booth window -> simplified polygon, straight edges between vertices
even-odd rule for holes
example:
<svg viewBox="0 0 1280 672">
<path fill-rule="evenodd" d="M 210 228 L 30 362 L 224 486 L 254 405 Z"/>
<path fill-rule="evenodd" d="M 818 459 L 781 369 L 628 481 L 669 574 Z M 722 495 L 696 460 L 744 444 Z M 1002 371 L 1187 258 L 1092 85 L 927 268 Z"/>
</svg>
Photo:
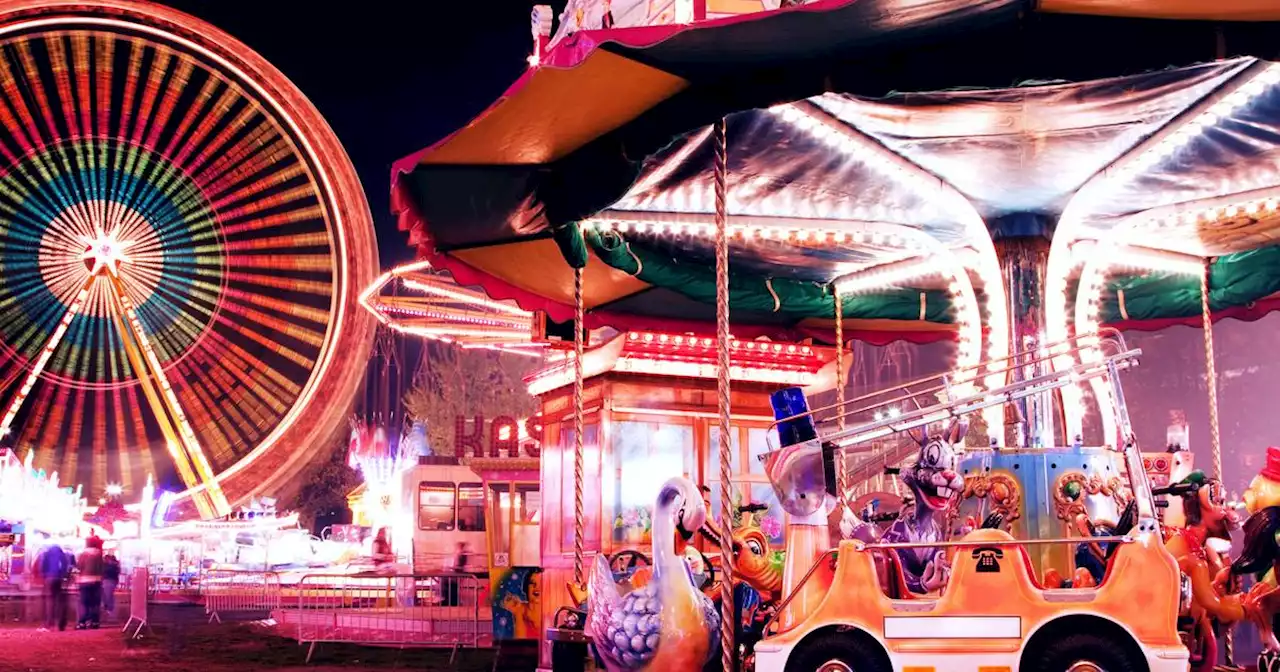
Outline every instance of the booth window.
<svg viewBox="0 0 1280 672">
<path fill-rule="evenodd" d="M 513 504 L 513 496 L 510 490 L 510 483 L 503 483 L 490 484 L 490 504 L 494 528 L 490 537 L 490 552 L 495 555 L 510 552 L 510 524 L 511 508 Z"/>
<path fill-rule="evenodd" d="M 601 489 L 590 485 L 601 481 L 601 458 L 599 444 L 599 424 L 586 424 L 583 433 L 584 441 L 583 488 L 584 522 L 584 549 L 588 551 L 600 551 L 600 527 L 598 515 L 601 504 Z M 575 492 L 573 485 L 575 442 L 575 434 L 571 427 L 560 431 L 561 453 L 561 500 L 570 514 L 569 519 L 561 527 L 561 547 L 570 552 L 574 546 L 574 529 L 572 515 Z"/>
<path fill-rule="evenodd" d="M 541 507 L 541 498 L 540 485 L 536 483 L 515 483 L 514 487 L 515 491 L 515 523 L 537 523 L 539 519 L 538 513 Z"/>
<path fill-rule="evenodd" d="M 455 527 L 455 488 L 453 483 L 443 482 L 421 482 L 419 486 L 418 527 L 423 530 L 452 531 Z"/>
<path fill-rule="evenodd" d="M 654 514 L 654 500 L 663 483 L 673 476 L 689 476 L 693 469 L 693 427 L 685 425 L 632 421 L 621 421 L 614 425 L 611 459 L 608 474 L 602 488 L 606 503 L 606 523 L 611 530 L 613 544 L 643 547 L 651 543 L 652 518 Z"/>
<path fill-rule="evenodd" d="M 771 430 L 760 427 L 731 426 L 731 470 L 735 490 L 731 495 L 731 506 L 735 507 L 749 503 L 768 505 L 768 510 L 754 514 L 751 519 L 753 524 L 759 526 L 773 544 L 783 544 L 783 532 L 786 516 L 771 486 L 759 457 L 769 451 Z M 713 424 L 708 428 L 708 449 L 704 457 L 703 468 L 706 483 L 710 489 L 711 510 L 708 515 L 709 519 L 718 520 L 720 516 L 722 490 L 719 475 L 719 427 Z M 746 445 L 741 445 L 745 433 Z"/>
<path fill-rule="evenodd" d="M 491 517 L 489 541 L 491 554 L 497 557 L 502 554 L 510 554 L 507 566 L 511 566 L 522 560 L 530 560 L 518 564 L 527 565 L 535 562 L 538 550 L 538 513 L 541 501 L 540 485 L 536 483 L 517 483 L 501 482 L 490 484 L 488 505 Z M 522 538 L 526 543 L 526 548 L 521 547 Z M 521 552 L 528 553 L 530 557 L 522 556 Z"/>
<path fill-rule="evenodd" d="M 480 483 L 463 483 L 458 485 L 458 500 L 457 515 L 458 531 L 485 531 L 484 500 L 484 486 Z"/>
</svg>

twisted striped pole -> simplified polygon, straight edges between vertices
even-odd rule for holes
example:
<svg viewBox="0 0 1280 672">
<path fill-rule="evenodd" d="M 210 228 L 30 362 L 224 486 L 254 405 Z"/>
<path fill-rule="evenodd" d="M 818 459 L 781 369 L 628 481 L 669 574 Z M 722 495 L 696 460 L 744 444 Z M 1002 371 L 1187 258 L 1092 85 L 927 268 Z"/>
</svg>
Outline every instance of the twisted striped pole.
<svg viewBox="0 0 1280 672">
<path fill-rule="evenodd" d="M 574 576 L 575 584 L 581 589 L 585 589 L 584 562 L 584 506 L 583 502 L 584 458 L 584 447 L 583 424 L 584 404 L 583 361 L 585 332 L 584 323 L 583 268 L 576 268 L 574 279 L 575 307 L 574 340 L 575 355 L 574 360 L 573 421 L 575 441 L 574 456 Z"/>
<path fill-rule="evenodd" d="M 1216 361 L 1210 300 L 1210 277 L 1212 260 L 1206 257 L 1200 279 L 1203 339 L 1206 363 L 1206 379 L 1208 394 L 1211 449 L 1214 475 L 1219 481 L 1223 480 L 1216 368 Z M 1223 644 L 1224 659 L 1228 665 L 1234 665 L 1234 626 L 1223 622 L 1222 627 L 1224 631 Z"/>
<path fill-rule="evenodd" d="M 1210 304 L 1210 280 L 1211 260 L 1206 259 L 1201 277 L 1202 320 L 1203 336 L 1206 361 L 1206 373 L 1209 403 L 1209 420 L 1211 435 L 1211 449 L 1215 478 L 1222 479 L 1222 465 L 1217 387 L 1216 362 Z"/>
<path fill-rule="evenodd" d="M 714 144 L 715 154 L 715 251 L 717 332 L 719 443 L 721 494 L 721 651 L 723 672 L 733 672 L 736 655 L 734 639 L 733 559 L 732 548 L 731 473 L 730 346 L 728 280 L 727 192 L 727 123 L 723 117 L 715 126 Z"/>
<path fill-rule="evenodd" d="M 843 315 L 842 298 L 838 288 L 833 284 L 836 352 L 836 380 L 837 424 L 840 430 L 845 429 L 846 421 L 844 416 L 845 410 L 845 378 L 843 344 Z M 848 489 L 849 485 L 844 450 L 838 450 L 835 454 L 835 460 L 837 484 L 840 502 L 847 504 Z"/>
</svg>

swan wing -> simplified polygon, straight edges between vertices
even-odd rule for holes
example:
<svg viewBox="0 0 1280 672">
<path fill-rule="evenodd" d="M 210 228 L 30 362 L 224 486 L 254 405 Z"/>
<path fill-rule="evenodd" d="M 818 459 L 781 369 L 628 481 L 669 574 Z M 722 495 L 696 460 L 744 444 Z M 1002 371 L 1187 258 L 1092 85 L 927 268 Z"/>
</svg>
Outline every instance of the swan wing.
<svg viewBox="0 0 1280 672">
<path fill-rule="evenodd" d="M 708 628 L 708 634 L 709 640 L 707 652 L 708 661 L 717 656 L 720 651 L 721 623 L 721 612 L 714 601 L 709 597 L 701 595 L 701 604 Z"/>
<path fill-rule="evenodd" d="M 608 561 L 603 554 L 597 554 L 588 582 L 588 611 L 591 616 L 591 620 L 596 620 L 594 615 L 598 613 L 606 618 L 621 603 L 621 594 L 614 580 L 614 575 Z"/>
<path fill-rule="evenodd" d="M 596 645 L 597 652 L 604 658 L 612 658 L 607 653 L 610 648 L 609 631 L 611 622 L 622 601 L 619 590 L 614 581 L 613 573 L 606 556 L 598 553 L 588 581 L 588 596 L 587 600 L 588 614 L 585 632 Z"/>
</svg>

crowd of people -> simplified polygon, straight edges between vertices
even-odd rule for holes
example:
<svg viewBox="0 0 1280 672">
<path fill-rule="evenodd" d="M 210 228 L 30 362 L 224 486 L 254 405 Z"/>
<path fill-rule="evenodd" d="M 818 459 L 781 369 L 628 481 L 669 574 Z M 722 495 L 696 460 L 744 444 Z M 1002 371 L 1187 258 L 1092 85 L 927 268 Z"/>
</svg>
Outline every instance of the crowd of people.
<svg viewBox="0 0 1280 672">
<path fill-rule="evenodd" d="M 76 630 L 100 628 L 103 614 L 112 615 L 115 608 L 115 595 L 121 572 L 120 563 L 114 554 L 104 552 L 103 540 L 95 535 L 85 540 L 85 549 L 78 555 L 52 542 L 41 550 L 33 567 L 42 589 L 44 620 L 40 631 L 66 630 L 69 618 L 68 594 L 73 586 L 78 594 L 79 610 Z"/>
</svg>

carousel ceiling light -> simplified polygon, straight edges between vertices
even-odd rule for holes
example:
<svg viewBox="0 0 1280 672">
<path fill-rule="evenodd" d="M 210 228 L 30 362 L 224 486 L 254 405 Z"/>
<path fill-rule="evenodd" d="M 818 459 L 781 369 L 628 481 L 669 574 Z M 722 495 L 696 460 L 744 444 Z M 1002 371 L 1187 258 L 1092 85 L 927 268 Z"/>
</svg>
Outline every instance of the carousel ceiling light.
<svg viewBox="0 0 1280 672">
<path fill-rule="evenodd" d="M 446 343 L 457 343 L 465 347 L 511 352 L 528 356 L 541 356 L 539 351 L 519 348 L 536 344 L 533 340 L 537 335 L 534 314 L 507 303 L 492 300 L 480 292 L 453 284 L 446 276 L 434 275 L 430 262 L 420 261 L 401 266 L 385 273 L 363 291 L 359 299 L 361 306 L 378 318 L 380 322 L 396 332 Z M 384 295 L 383 291 L 398 281 L 401 288 L 421 293 L 426 296 Z"/>
<path fill-rule="evenodd" d="M 515 306 L 465 291 L 455 285 L 451 287 L 438 279 L 403 277 L 402 282 L 405 287 L 414 290 L 451 299 L 460 303 L 475 305 L 490 310 L 526 317 L 531 317 L 532 313 Z"/>
<path fill-rule="evenodd" d="M 1198 224 L 1211 224 L 1226 218 L 1244 214 L 1252 217 L 1271 216 L 1280 209 L 1280 187 L 1271 186 L 1262 188 L 1234 193 L 1226 196 L 1187 202 L 1153 208 L 1124 218 L 1113 228 L 1117 230 L 1130 229 L 1144 225 L 1160 228 Z"/>
<path fill-rule="evenodd" d="M 912 190 L 931 208 L 941 207 L 957 218 L 967 233 L 969 242 L 980 254 L 973 268 L 987 294 L 988 325 L 992 334 L 988 341 L 987 356 L 990 361 L 1002 361 L 1008 354 L 1008 311 L 998 258 L 984 220 L 970 201 L 951 185 L 842 121 L 834 114 L 811 102 L 799 102 L 772 107 L 768 110 L 798 128 L 825 129 L 819 133 L 822 140 L 849 156 Z M 984 410 L 984 419 L 993 426 L 1001 426 L 1003 422 L 1003 407 L 994 407 Z M 997 368 L 989 372 L 984 381 L 987 387 L 1004 385 L 1005 372 Z M 835 106 L 837 113 L 847 104 L 833 95 L 821 99 Z M 981 360 L 981 335 L 974 344 L 974 353 Z M 876 204 L 875 208 L 884 209 L 883 204 Z"/>
<path fill-rule="evenodd" d="M 488 350 L 507 354 L 511 354 L 539 359 L 545 359 L 544 353 L 534 349 L 522 348 L 505 342 L 500 344 L 489 345 L 474 343 L 461 343 L 460 347 L 465 350 Z"/>
<path fill-rule="evenodd" d="M 1113 269 L 1132 269 L 1144 271 L 1158 271 L 1195 276 L 1203 274 L 1203 259 L 1200 257 L 1157 249 L 1135 246 L 1123 246 L 1116 249 L 1105 257 L 1105 263 Z"/>
<path fill-rule="evenodd" d="M 435 327 L 425 326 L 403 326 L 398 330 L 404 333 L 422 335 L 445 336 L 456 339 L 463 338 L 508 339 L 528 338 L 529 332 L 520 330 L 494 329 L 479 327 L 475 328 L 448 325 Z"/>
<path fill-rule="evenodd" d="M 393 305 L 391 306 L 378 306 L 378 310 L 388 316 L 417 318 L 421 318 L 483 326 L 514 328 L 529 328 L 530 320 L 517 318 L 505 319 L 498 317 L 491 317 L 439 310 L 427 310 Z"/>
<path fill-rule="evenodd" d="M 717 365 L 708 363 L 669 361 L 645 358 L 628 358 L 619 359 L 614 368 L 615 371 L 640 374 L 709 379 L 717 378 Z M 738 366 L 730 366 L 730 376 L 737 381 L 780 384 L 794 386 L 808 386 L 816 380 L 816 374 L 808 371 L 792 370 L 764 367 Z"/>
<path fill-rule="evenodd" d="M 610 370 L 651 375 L 713 379 L 718 375 L 713 339 L 652 332 L 628 332 L 621 340 L 621 348 L 599 347 L 584 354 L 585 377 L 591 377 Z M 737 381 L 806 386 L 815 383 L 819 371 L 827 362 L 826 357 L 810 346 L 792 343 L 732 340 L 730 375 Z M 526 381 L 529 393 L 536 396 L 573 383 L 573 369 L 566 358 L 559 366 L 545 369 Z M 677 338 L 683 338 L 683 344 L 677 344 Z"/>
<path fill-rule="evenodd" d="M 917 249 L 921 246 L 920 238 L 928 235 L 916 228 L 886 221 L 860 221 L 856 220 L 749 215 L 728 215 L 728 234 L 734 238 L 777 240 L 792 243 L 815 242 L 824 244 L 841 240 L 863 242 L 874 239 L 886 246 L 898 249 Z M 602 231 L 614 231 L 623 234 L 633 230 L 643 233 L 650 232 L 660 235 L 669 235 L 676 231 L 709 239 L 714 235 L 714 214 L 707 213 L 607 210 L 581 222 L 582 227 Z"/>
<path fill-rule="evenodd" d="M 650 332 L 628 332 L 626 338 L 629 344 L 651 353 L 660 353 L 666 357 L 677 357 L 690 355 L 708 357 L 714 341 L 698 337 Z M 756 358 L 767 355 L 770 361 L 780 362 L 815 356 L 815 350 L 808 345 L 750 340 L 746 341 L 731 338 L 729 342 L 730 350 L 743 351 L 752 351 L 757 353 Z M 749 357 L 752 353 L 746 353 L 740 356 Z"/>
<path fill-rule="evenodd" d="M 1118 244 L 1114 231 L 1105 242 L 1095 245 L 1082 272 L 1076 299 L 1075 318 L 1078 334 L 1095 334 L 1101 329 L 1103 304 L 1102 298 L 1108 276 L 1113 271 L 1127 268 L 1148 271 L 1152 270 L 1198 277 L 1204 273 L 1204 260 L 1196 256 L 1137 246 Z M 1099 410 L 1104 428 L 1114 425 L 1114 411 L 1108 402 L 1110 393 L 1100 379 L 1090 379 L 1089 384 L 1099 403 Z M 1097 362 L 1103 358 L 1095 340 L 1080 349 L 1081 362 Z M 1063 389 L 1078 389 L 1073 384 Z"/>
<path fill-rule="evenodd" d="M 1080 287 L 1101 289 L 1104 280 L 1094 280 L 1099 275 L 1090 269 L 1097 269 L 1099 263 L 1114 269 L 1124 269 L 1142 272 L 1163 272 L 1199 276 L 1203 271 L 1203 258 L 1195 255 L 1131 244 L 1112 242 L 1108 244 L 1090 240 L 1080 240 L 1070 248 L 1077 265 L 1085 269 L 1081 274 Z"/>
<path fill-rule="evenodd" d="M 888 287 L 899 286 L 908 282 L 938 276 L 944 271 L 937 263 L 926 259 L 911 259 L 906 261 L 876 266 L 851 273 L 835 280 L 832 284 L 841 295 L 846 295 L 873 292 Z"/>
</svg>

